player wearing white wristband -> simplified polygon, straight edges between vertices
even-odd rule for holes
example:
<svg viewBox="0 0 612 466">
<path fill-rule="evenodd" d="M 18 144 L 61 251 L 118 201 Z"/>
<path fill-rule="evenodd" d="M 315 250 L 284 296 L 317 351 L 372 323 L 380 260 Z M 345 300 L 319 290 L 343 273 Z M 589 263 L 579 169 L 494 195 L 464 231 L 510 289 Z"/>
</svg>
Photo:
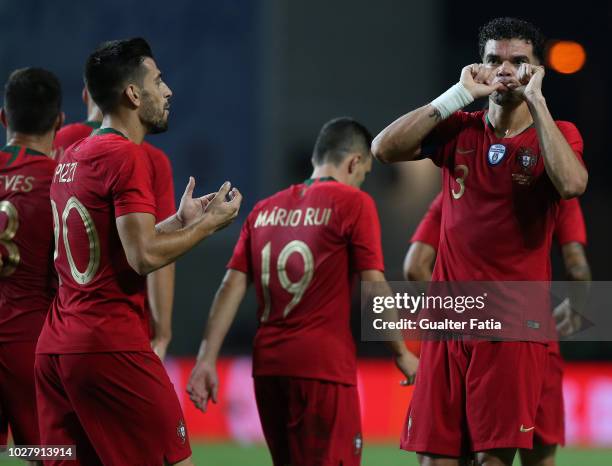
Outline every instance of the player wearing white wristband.
<svg viewBox="0 0 612 466">
<path fill-rule="evenodd" d="M 582 162 L 582 139 L 574 124 L 553 120 L 542 93 L 544 38 L 534 25 L 512 18 L 497 18 L 481 28 L 479 39 L 481 63 L 464 66 L 459 82 L 432 102 L 401 117 L 384 129 L 374 140 L 372 149 L 376 158 L 385 163 L 429 158 L 442 169 L 442 220 L 437 257 L 431 281 L 551 281 L 549 253 L 560 199 L 579 196 L 586 189 L 587 173 Z M 547 345 L 538 342 L 469 340 L 456 338 L 448 341 L 423 341 L 414 394 L 402 436 L 401 448 L 418 452 L 421 466 L 456 466 L 475 453 L 478 465 L 511 465 L 517 448 L 533 448 L 536 416 L 547 359 Z M 524 296 L 517 296 L 503 311 L 511 324 L 523 329 L 527 321 L 519 316 L 515 309 L 530 310 L 535 306 Z M 482 97 L 489 97 L 489 110 L 470 113 L 459 111 L 473 100 Z"/>
</svg>

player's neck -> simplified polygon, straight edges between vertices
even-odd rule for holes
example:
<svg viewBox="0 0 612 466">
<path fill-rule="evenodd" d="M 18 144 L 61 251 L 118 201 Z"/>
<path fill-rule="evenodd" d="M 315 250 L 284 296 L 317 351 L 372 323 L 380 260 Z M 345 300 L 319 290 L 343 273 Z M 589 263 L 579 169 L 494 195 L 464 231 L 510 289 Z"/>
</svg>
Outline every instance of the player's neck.
<svg viewBox="0 0 612 466">
<path fill-rule="evenodd" d="M 342 182 L 342 177 L 338 169 L 331 165 L 328 164 L 324 165 L 318 166 L 314 168 L 310 178 L 313 179 L 324 178 L 331 177 L 341 182 Z"/>
<path fill-rule="evenodd" d="M 533 119 L 526 103 L 522 102 L 516 106 L 511 107 L 507 106 L 501 106 L 491 103 L 489 107 L 488 118 L 495 131 L 496 136 L 501 138 L 506 137 L 511 137 L 516 135 L 523 131 L 533 123 Z"/>
<path fill-rule="evenodd" d="M 20 133 L 15 133 L 7 132 L 6 145 L 11 146 L 20 146 L 28 148 L 47 155 L 51 154 L 53 145 L 54 134 L 52 132 L 42 135 L 31 135 Z"/>
<path fill-rule="evenodd" d="M 96 106 L 93 107 L 88 109 L 87 117 L 87 121 L 94 122 L 101 122 L 103 121 L 103 117 L 101 112 L 100 111 Z"/>
<path fill-rule="evenodd" d="M 136 144 L 141 144 L 143 141 L 146 134 L 146 130 L 137 115 L 133 113 L 127 114 L 108 114 L 103 117 L 101 125 L 101 129 L 110 127 L 118 131 L 128 138 L 128 139 Z"/>
</svg>

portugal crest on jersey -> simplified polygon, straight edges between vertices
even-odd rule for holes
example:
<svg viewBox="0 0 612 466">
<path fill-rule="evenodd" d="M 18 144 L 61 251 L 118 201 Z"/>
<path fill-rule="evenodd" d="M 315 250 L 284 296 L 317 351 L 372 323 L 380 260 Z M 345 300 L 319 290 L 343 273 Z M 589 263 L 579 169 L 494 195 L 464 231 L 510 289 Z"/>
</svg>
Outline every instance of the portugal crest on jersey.
<svg viewBox="0 0 612 466">
<path fill-rule="evenodd" d="M 176 430 L 177 436 L 180 440 L 182 444 L 184 444 L 186 440 L 186 428 L 184 423 L 182 419 L 180 419 Z"/>
<path fill-rule="evenodd" d="M 520 147 L 517 152 L 516 161 L 517 170 L 512 173 L 512 177 L 514 182 L 521 185 L 530 185 L 533 179 L 533 174 L 538 158 L 537 154 L 534 154 L 530 148 L 526 147 Z"/>
<path fill-rule="evenodd" d="M 488 153 L 488 161 L 490 165 L 495 166 L 501 162 L 505 156 L 506 152 L 506 147 L 502 144 L 494 144 L 489 147 Z"/>
</svg>

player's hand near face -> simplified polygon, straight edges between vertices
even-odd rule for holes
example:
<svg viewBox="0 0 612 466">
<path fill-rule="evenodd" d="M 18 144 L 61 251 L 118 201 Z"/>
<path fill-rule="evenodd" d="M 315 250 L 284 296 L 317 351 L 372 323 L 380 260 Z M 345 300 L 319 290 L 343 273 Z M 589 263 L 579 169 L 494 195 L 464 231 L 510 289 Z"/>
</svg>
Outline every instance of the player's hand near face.
<svg viewBox="0 0 612 466">
<path fill-rule="evenodd" d="M 400 355 L 396 355 L 394 359 L 396 366 L 402 373 L 406 378 L 405 380 L 401 382 L 401 385 L 406 386 L 414 384 L 418 367 L 419 360 L 414 354 L 407 350 Z"/>
<path fill-rule="evenodd" d="M 495 73 L 495 69 L 491 67 L 488 67 L 483 64 L 471 64 L 463 68 L 461 72 L 460 82 L 472 95 L 476 99 L 488 96 L 497 90 L 503 89 L 505 84 L 499 83 L 491 84 Z"/>
<path fill-rule="evenodd" d="M 544 66 L 522 63 L 517 72 L 517 79 L 520 84 L 515 86 L 509 85 L 508 87 L 516 92 L 525 100 L 529 102 L 542 97 L 542 84 L 545 73 Z"/>
<path fill-rule="evenodd" d="M 216 365 L 200 358 L 197 362 L 192 372 L 186 388 L 191 400 L 197 408 L 206 413 L 208 402 L 211 398 L 213 403 L 217 404 L 218 379 Z"/>
</svg>

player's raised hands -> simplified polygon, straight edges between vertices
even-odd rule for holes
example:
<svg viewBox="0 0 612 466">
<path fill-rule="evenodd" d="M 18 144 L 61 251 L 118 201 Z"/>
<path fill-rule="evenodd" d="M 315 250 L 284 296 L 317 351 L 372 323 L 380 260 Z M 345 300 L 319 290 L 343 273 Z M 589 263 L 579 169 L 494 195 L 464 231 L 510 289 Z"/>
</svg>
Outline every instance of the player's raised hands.
<svg viewBox="0 0 612 466">
<path fill-rule="evenodd" d="M 208 221 L 214 226 L 215 230 L 221 229 L 230 224 L 235 219 L 238 214 L 242 200 L 242 194 L 235 188 L 231 188 L 231 183 L 227 180 L 221 187 L 218 192 L 214 194 L 205 208 L 205 215 Z"/>
<path fill-rule="evenodd" d="M 483 64 L 472 64 L 464 67 L 461 72 L 460 82 L 472 95 L 475 99 L 488 96 L 495 91 L 505 87 L 502 83 L 491 84 L 495 74 L 495 69 L 491 67 L 488 67 Z"/>
<path fill-rule="evenodd" d="M 203 216 L 207 206 L 214 197 L 216 193 L 211 193 L 197 198 L 193 198 L 193 194 L 195 187 L 195 179 L 190 177 L 181 200 L 177 213 L 177 218 L 183 226 L 188 226 L 198 220 Z"/>
<path fill-rule="evenodd" d="M 210 399 L 213 403 L 217 404 L 218 380 L 216 366 L 203 360 L 198 360 L 192 371 L 190 378 L 187 385 L 186 390 L 195 406 L 205 413 Z"/>
</svg>

